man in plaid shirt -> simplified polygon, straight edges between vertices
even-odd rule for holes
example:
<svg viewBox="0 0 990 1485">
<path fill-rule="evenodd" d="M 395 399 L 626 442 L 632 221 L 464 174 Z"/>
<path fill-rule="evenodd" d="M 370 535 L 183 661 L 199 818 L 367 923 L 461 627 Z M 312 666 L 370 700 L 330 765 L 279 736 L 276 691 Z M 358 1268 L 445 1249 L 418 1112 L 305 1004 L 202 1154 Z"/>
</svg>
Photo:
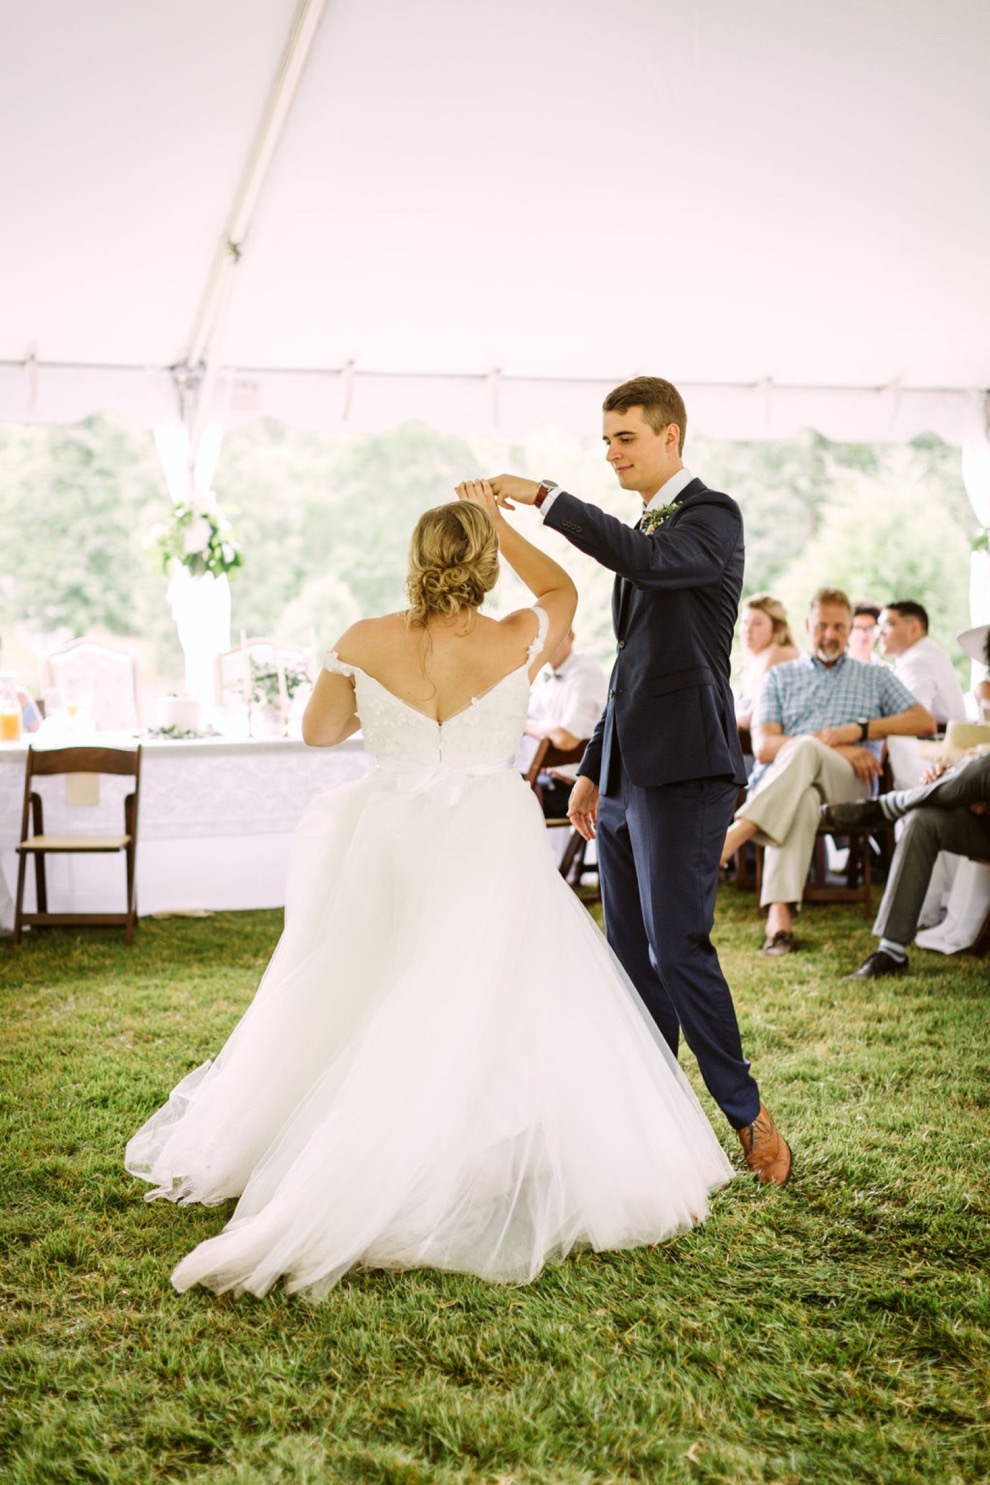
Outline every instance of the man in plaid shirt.
<svg viewBox="0 0 990 1485">
<path fill-rule="evenodd" d="M 767 847 L 760 905 L 769 908 L 763 953 L 772 956 L 793 952 L 792 909 L 801 902 L 823 805 L 867 798 L 881 769 L 883 740 L 890 735 L 925 735 L 936 731 L 934 719 L 887 667 L 854 661 L 846 652 L 852 620 L 851 604 L 841 589 L 821 588 L 812 598 L 807 624 L 812 653 L 768 670 L 753 712 L 752 733 L 756 764 L 746 802 L 738 809 L 727 834 L 721 860 L 726 861 L 750 838 Z"/>
</svg>

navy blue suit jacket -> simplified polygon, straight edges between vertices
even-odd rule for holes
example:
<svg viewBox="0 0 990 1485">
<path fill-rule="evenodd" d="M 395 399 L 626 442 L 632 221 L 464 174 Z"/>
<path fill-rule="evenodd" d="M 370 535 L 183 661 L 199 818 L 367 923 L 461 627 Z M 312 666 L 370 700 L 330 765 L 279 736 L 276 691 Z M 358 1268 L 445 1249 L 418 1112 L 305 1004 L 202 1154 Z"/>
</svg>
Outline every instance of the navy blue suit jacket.
<svg viewBox="0 0 990 1485">
<path fill-rule="evenodd" d="M 744 785 L 746 778 L 730 684 L 730 653 L 742 582 L 744 562 L 743 523 L 737 502 L 694 479 L 676 499 L 677 508 L 658 529 L 648 535 L 563 491 L 557 494 L 544 523 L 617 574 L 613 592 L 613 619 L 618 649 L 606 705 L 578 771 L 606 789 L 616 744 L 627 776 L 637 786 L 652 786 L 718 776 Z"/>
</svg>

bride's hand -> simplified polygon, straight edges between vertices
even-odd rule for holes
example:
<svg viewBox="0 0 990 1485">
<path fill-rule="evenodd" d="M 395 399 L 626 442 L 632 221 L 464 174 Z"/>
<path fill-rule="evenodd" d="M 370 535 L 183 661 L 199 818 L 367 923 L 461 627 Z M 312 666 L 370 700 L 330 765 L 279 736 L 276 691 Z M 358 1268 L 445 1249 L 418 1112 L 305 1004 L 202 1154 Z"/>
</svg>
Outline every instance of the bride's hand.
<svg viewBox="0 0 990 1485">
<path fill-rule="evenodd" d="M 456 492 L 458 499 L 467 501 L 483 508 L 494 518 L 499 514 L 498 507 L 490 481 L 484 480 L 469 480 L 462 482 L 456 486 Z"/>
</svg>

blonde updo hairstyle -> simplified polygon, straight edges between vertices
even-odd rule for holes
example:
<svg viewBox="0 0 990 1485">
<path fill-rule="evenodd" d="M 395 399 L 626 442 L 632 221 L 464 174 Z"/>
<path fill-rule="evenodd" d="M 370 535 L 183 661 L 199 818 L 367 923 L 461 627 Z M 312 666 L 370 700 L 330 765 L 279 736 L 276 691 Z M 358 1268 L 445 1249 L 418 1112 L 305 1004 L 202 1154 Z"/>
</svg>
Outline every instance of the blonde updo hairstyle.
<svg viewBox="0 0 990 1485">
<path fill-rule="evenodd" d="M 453 617 L 464 609 L 477 609 L 498 578 L 498 540 L 494 524 L 485 509 L 466 501 L 456 501 L 426 510 L 418 521 L 411 538 L 406 589 L 409 605 L 406 616 L 408 623 L 425 626 L 433 619 Z"/>
<path fill-rule="evenodd" d="M 743 607 L 760 610 L 771 620 L 773 627 L 771 643 L 781 646 L 796 647 L 789 626 L 785 608 L 780 601 L 767 592 L 761 592 L 752 595 L 744 601 Z"/>
</svg>

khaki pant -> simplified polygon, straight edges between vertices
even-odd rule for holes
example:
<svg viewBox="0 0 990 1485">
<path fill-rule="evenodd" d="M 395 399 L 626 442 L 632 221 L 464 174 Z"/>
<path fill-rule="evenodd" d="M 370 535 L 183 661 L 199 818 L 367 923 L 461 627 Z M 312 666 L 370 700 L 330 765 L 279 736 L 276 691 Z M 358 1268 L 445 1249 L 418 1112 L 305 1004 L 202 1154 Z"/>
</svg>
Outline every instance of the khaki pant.
<svg viewBox="0 0 990 1485">
<path fill-rule="evenodd" d="M 766 847 L 760 906 L 776 903 L 800 904 L 814 849 L 822 804 L 848 802 L 868 797 L 869 788 L 843 756 L 811 735 L 793 738 L 784 745 L 752 795 L 736 810 L 735 819 L 744 819 L 757 826 L 756 842 Z"/>
</svg>

